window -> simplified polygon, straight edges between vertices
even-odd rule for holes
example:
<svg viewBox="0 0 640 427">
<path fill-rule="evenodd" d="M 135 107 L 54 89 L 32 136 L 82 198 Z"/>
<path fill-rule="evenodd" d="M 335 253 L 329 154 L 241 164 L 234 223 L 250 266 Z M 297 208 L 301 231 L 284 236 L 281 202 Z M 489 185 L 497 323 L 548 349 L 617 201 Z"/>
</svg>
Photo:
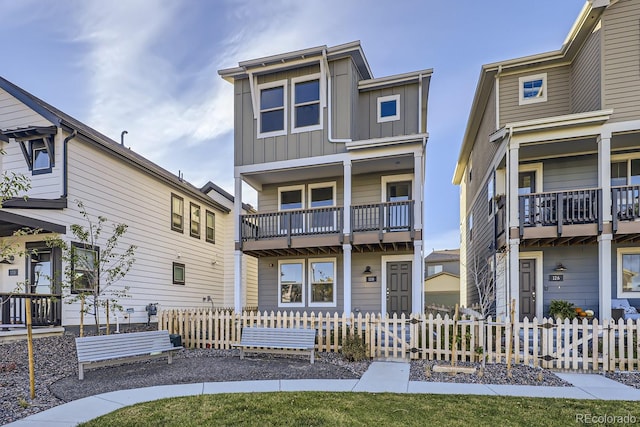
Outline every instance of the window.
<svg viewBox="0 0 640 427">
<path fill-rule="evenodd" d="M 30 145 L 32 165 L 32 174 L 34 175 L 48 173 L 52 172 L 52 160 L 50 156 L 49 148 L 47 147 L 42 139 L 39 139 L 30 141 Z"/>
<path fill-rule="evenodd" d="M 294 91 L 292 113 L 293 132 L 300 131 L 307 131 L 321 128 L 321 89 L 320 80 L 318 75 L 313 75 L 300 78 L 292 79 L 293 91 Z M 312 80 L 308 80 L 311 76 Z"/>
<path fill-rule="evenodd" d="M 438 264 L 436 265 L 431 265 L 427 266 L 427 276 L 431 276 L 442 272 L 443 270 L 443 265 Z"/>
<path fill-rule="evenodd" d="M 174 262 L 173 264 L 173 268 L 172 279 L 173 284 L 184 285 L 185 283 L 185 273 L 186 269 L 184 264 Z"/>
<path fill-rule="evenodd" d="M 299 185 L 297 186 L 280 187 L 278 190 L 279 194 L 279 211 L 295 210 L 299 210 L 303 209 L 305 205 L 304 192 L 304 185 Z M 302 232 L 304 225 L 304 215 L 300 212 L 295 212 L 290 214 L 291 223 L 291 232 Z M 289 227 L 289 216 L 285 215 L 282 215 L 280 221 L 280 231 L 286 233 Z"/>
<path fill-rule="evenodd" d="M 286 132 L 286 109 L 285 105 L 286 95 L 286 82 L 273 82 L 275 83 L 264 84 L 259 86 L 259 98 L 258 135 L 259 138 L 273 136 L 284 135 Z"/>
<path fill-rule="evenodd" d="M 400 119 L 399 103 L 400 99 L 400 95 L 390 95 L 392 96 L 377 97 L 377 122 L 380 123 L 398 120 Z"/>
<path fill-rule="evenodd" d="M 215 243 L 215 215 L 214 213 L 207 210 L 206 213 L 206 235 L 205 237 L 207 242 L 214 243 Z"/>
<path fill-rule="evenodd" d="M 529 76 L 519 78 L 519 105 L 523 105 L 547 101 L 547 73 L 537 75 Z"/>
<path fill-rule="evenodd" d="M 184 202 L 182 198 L 172 193 L 171 200 L 171 214 L 172 218 L 171 227 L 173 231 L 183 232 L 184 224 L 184 218 L 183 220 L 184 212 Z"/>
<path fill-rule="evenodd" d="M 279 275 L 279 296 L 278 305 L 279 307 L 288 306 L 304 306 L 304 260 L 290 260 L 286 261 L 278 261 Z"/>
<path fill-rule="evenodd" d="M 611 163 L 611 185 L 614 186 L 640 185 L 640 159 L 623 159 L 625 160 L 615 161 Z"/>
<path fill-rule="evenodd" d="M 468 227 L 469 237 L 469 241 L 472 241 L 473 235 L 473 214 L 472 212 L 469 216 L 468 221 Z"/>
<path fill-rule="evenodd" d="M 325 232 L 339 231 L 337 229 L 336 212 L 331 210 L 320 208 L 329 208 L 335 206 L 336 182 L 308 184 L 308 192 L 309 208 L 317 208 L 310 215 L 311 227 L 312 231 Z"/>
<path fill-rule="evenodd" d="M 71 251 L 71 272 L 72 278 L 71 289 L 71 293 L 90 292 L 97 290 L 99 283 L 99 247 L 80 243 L 72 242 Z"/>
<path fill-rule="evenodd" d="M 308 306 L 335 306 L 335 287 L 336 265 L 335 259 L 313 259 L 309 261 L 310 302 Z"/>
<path fill-rule="evenodd" d="M 493 174 L 492 174 L 487 184 L 487 189 L 488 209 L 488 213 L 490 217 L 493 215 L 494 211 L 494 205 L 495 187 L 495 183 Z"/>
<path fill-rule="evenodd" d="M 200 206 L 190 202 L 190 235 L 193 237 L 200 238 L 200 227 L 201 221 L 200 210 Z"/>
<path fill-rule="evenodd" d="M 617 298 L 640 298 L 640 247 L 636 247 L 634 248 L 619 248 L 617 251 Z"/>
</svg>

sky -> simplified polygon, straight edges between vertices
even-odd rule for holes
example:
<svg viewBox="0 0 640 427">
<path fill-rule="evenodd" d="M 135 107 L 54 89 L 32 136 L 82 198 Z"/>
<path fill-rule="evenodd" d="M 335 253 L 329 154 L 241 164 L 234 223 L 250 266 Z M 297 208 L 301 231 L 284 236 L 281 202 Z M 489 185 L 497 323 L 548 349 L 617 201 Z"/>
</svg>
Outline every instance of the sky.
<svg viewBox="0 0 640 427">
<path fill-rule="evenodd" d="M 333 46 L 359 39 L 375 78 L 433 68 L 428 105 L 427 168 L 425 190 L 425 252 L 459 247 L 459 189 L 451 183 L 482 64 L 560 49 L 585 0 L 458 0 L 450 3 L 437 0 L 318 0 L 0 0 L 0 45 L 3 55 L 0 65 L 1 76 L 115 140 L 126 130 L 125 145 L 177 175 L 180 170 L 186 180 L 199 187 L 211 180 L 233 195 L 233 87 L 218 76 L 217 70 L 236 66 L 240 61 L 322 45 Z M 255 205 L 255 194 L 246 191 L 244 201 Z"/>
</svg>

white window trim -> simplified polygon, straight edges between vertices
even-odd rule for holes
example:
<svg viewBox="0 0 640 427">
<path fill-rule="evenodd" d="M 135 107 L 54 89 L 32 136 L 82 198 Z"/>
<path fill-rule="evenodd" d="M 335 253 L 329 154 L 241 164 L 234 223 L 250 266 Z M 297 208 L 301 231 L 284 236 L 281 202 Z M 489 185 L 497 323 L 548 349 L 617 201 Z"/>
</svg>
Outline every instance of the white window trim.
<svg viewBox="0 0 640 427">
<path fill-rule="evenodd" d="M 411 289 L 412 301 L 414 296 L 413 291 L 415 280 L 413 276 L 413 263 L 414 259 L 412 254 L 407 254 L 405 255 L 398 255 L 382 256 L 381 259 L 382 266 L 381 267 L 382 280 L 381 281 L 381 312 L 385 316 L 387 312 L 387 308 L 386 304 L 387 298 L 386 290 L 387 286 L 387 262 L 408 261 L 412 262 L 412 278 Z"/>
<path fill-rule="evenodd" d="M 612 155 L 610 159 L 610 163 L 616 163 L 625 161 L 627 164 L 627 175 L 626 177 L 627 183 L 626 187 L 630 185 L 632 173 L 631 166 L 631 161 L 640 159 L 640 154 L 636 153 L 626 153 L 622 154 Z"/>
<path fill-rule="evenodd" d="M 288 80 L 280 80 L 273 82 L 265 83 L 257 85 L 257 102 L 256 108 L 258 109 L 257 114 L 257 138 L 262 138 L 286 135 L 287 133 L 288 97 L 287 92 Z M 260 104 L 261 99 L 261 91 L 265 89 L 275 88 L 273 87 L 283 87 L 283 129 L 275 131 L 262 133 L 261 130 L 261 114 L 262 112 Z"/>
<path fill-rule="evenodd" d="M 411 183 L 411 189 L 412 195 L 410 200 L 413 200 L 414 184 L 414 174 L 400 174 L 396 175 L 387 175 L 381 177 L 381 202 L 383 203 L 387 202 L 387 183 L 397 182 L 410 181 Z"/>
<path fill-rule="evenodd" d="M 309 258 L 308 261 L 308 283 L 307 287 L 308 291 L 308 295 L 309 307 L 336 307 L 337 303 L 337 258 Z M 312 275 L 311 262 L 333 262 L 334 267 L 333 286 L 333 302 L 312 302 L 312 280 L 311 273 Z"/>
<path fill-rule="evenodd" d="M 291 134 L 316 130 L 321 130 L 323 127 L 323 114 L 326 102 L 325 101 L 324 79 L 322 78 L 320 73 L 314 73 L 316 74 L 307 75 L 294 78 L 291 79 L 292 92 L 291 101 L 291 111 L 290 113 L 292 130 Z M 317 125 L 313 125 L 301 127 L 295 127 L 295 90 L 296 84 L 314 80 L 319 80 L 319 122 Z"/>
<path fill-rule="evenodd" d="M 306 263 L 304 259 L 293 259 L 289 260 L 278 260 L 278 272 L 277 270 L 278 280 L 277 299 L 279 308 L 296 307 L 305 307 L 306 299 L 305 297 L 306 293 Z M 302 302 L 296 303 L 283 303 L 281 300 L 281 266 L 287 264 L 298 264 L 302 265 L 302 272 L 301 277 L 302 281 L 301 286 L 302 298 Z"/>
<path fill-rule="evenodd" d="M 536 189 L 535 193 L 539 193 L 544 192 L 543 185 L 543 163 L 539 162 L 540 163 L 520 164 L 517 172 L 536 172 Z M 516 187 L 516 191 L 518 190 Z"/>
<path fill-rule="evenodd" d="M 311 205 L 312 200 L 311 193 L 312 189 L 320 188 L 331 187 L 333 191 L 333 196 L 332 207 L 336 207 L 336 197 L 337 199 L 336 190 L 337 186 L 336 181 L 330 181 L 332 182 L 312 183 L 308 184 L 307 188 L 308 196 L 307 201 L 308 199 L 308 208 L 312 208 Z"/>
<path fill-rule="evenodd" d="M 305 209 L 306 205 L 305 189 L 305 185 L 291 185 L 293 186 L 278 187 L 278 212 L 283 211 L 281 203 L 281 196 L 282 192 L 288 191 L 301 190 L 301 209 Z M 289 210 L 284 210 L 287 211 Z"/>
<path fill-rule="evenodd" d="M 624 292 L 622 289 L 622 258 L 623 254 L 640 254 L 640 247 L 626 247 L 622 248 L 617 248 L 617 267 L 617 298 L 640 298 L 640 292 Z"/>
<path fill-rule="evenodd" d="M 400 94 L 395 94 L 397 95 L 392 95 L 380 97 L 377 98 L 377 122 L 380 123 L 388 122 L 392 121 L 396 121 L 400 119 Z M 381 103 L 395 100 L 396 104 L 396 114 L 393 116 L 381 117 Z"/>
<path fill-rule="evenodd" d="M 539 74 L 520 77 L 518 81 L 519 99 L 519 105 L 525 105 L 539 103 L 547 101 L 547 73 L 543 73 Z M 533 98 L 524 98 L 524 93 L 523 84 L 526 82 L 542 79 L 542 96 Z"/>
</svg>

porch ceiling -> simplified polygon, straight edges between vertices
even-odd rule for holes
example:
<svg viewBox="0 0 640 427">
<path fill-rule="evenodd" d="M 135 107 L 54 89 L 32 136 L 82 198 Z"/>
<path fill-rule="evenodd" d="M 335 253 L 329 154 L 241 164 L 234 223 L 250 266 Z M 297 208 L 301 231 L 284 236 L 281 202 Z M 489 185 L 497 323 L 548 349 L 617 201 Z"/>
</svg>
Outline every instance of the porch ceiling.
<svg viewBox="0 0 640 427">
<path fill-rule="evenodd" d="M 519 156 L 520 160 L 562 157 L 593 153 L 597 152 L 598 149 L 595 138 L 582 138 L 578 139 L 556 141 L 549 141 L 537 143 L 524 144 L 520 146 Z"/>
</svg>

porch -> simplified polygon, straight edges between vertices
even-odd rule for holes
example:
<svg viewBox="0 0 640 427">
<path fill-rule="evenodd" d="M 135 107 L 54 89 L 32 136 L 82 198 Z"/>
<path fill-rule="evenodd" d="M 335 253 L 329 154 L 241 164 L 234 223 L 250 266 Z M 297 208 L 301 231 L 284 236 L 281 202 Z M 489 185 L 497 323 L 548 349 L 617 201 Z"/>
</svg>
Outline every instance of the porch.
<svg viewBox="0 0 640 427">
<path fill-rule="evenodd" d="M 1 321 L 0 330 L 14 328 L 24 327 L 26 324 L 26 306 L 28 299 L 31 303 L 32 321 L 32 326 L 37 327 L 49 327 L 61 325 L 61 314 L 62 302 L 60 294 L 54 294 L 0 293 L 0 305 Z"/>
</svg>

